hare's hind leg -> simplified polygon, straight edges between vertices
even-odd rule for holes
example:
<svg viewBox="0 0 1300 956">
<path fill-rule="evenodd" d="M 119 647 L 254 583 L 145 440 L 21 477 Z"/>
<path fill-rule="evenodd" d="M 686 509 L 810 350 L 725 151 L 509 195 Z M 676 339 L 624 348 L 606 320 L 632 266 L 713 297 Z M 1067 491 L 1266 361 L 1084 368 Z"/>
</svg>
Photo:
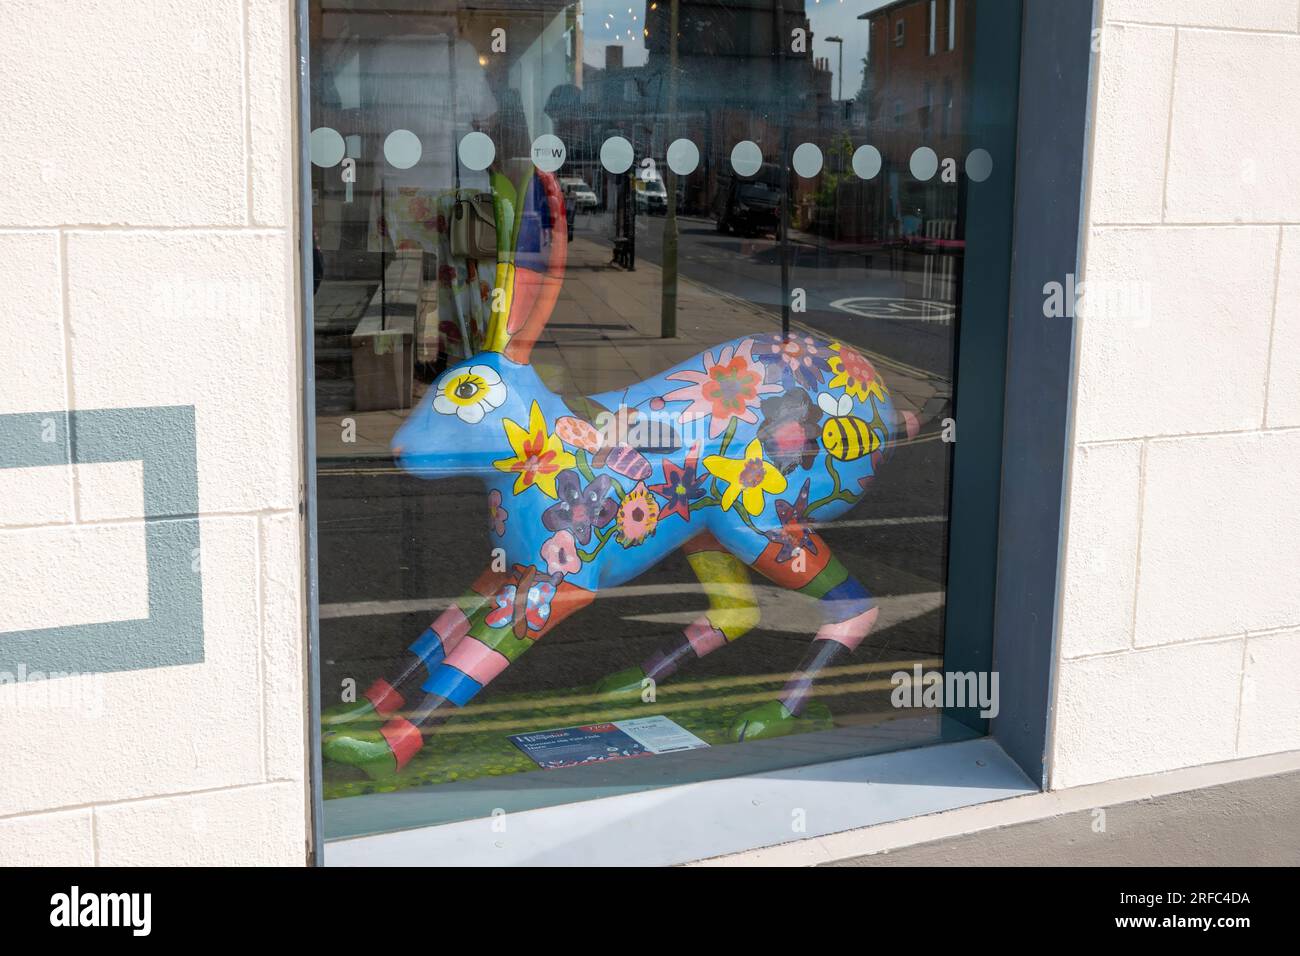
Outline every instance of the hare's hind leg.
<svg viewBox="0 0 1300 956">
<path fill-rule="evenodd" d="M 879 610 L 870 594 L 833 555 L 823 538 L 809 528 L 805 528 L 800 546 L 770 543 L 754 560 L 750 566 L 778 585 L 817 600 L 822 623 L 801 663 L 775 699 L 752 708 L 738 718 L 731 732 L 737 741 L 782 736 L 799 730 L 799 719 L 813 694 L 815 680 L 827 669 L 844 661 L 871 631 Z M 716 531 L 724 543 L 734 533 L 739 547 L 754 533 L 742 527 L 738 530 L 720 526 Z"/>
<path fill-rule="evenodd" d="M 382 715 L 389 718 L 378 732 L 327 732 L 322 744 L 327 759 L 359 767 L 372 777 L 384 777 L 402 769 L 423 746 L 427 734 L 450 718 L 554 626 L 592 601 L 594 592 L 546 577 L 535 568 L 517 567 L 513 574 L 501 574 L 502 584 L 467 621 L 454 646 L 441 657 L 429 654 L 426 678 L 404 708 Z"/>
<path fill-rule="evenodd" d="M 494 571 L 489 568 L 481 574 L 468 591 L 441 613 L 410 646 L 393 679 L 377 678 L 356 702 L 329 708 L 322 717 L 322 726 L 328 730 L 362 719 L 390 716 L 404 707 L 408 696 L 429 676 L 431 669 L 452 652 L 471 627 L 471 620 L 497 592 L 508 576 L 505 572 Z"/>
<path fill-rule="evenodd" d="M 681 548 L 709 601 L 709 611 L 688 625 L 673 643 L 655 652 L 640 665 L 612 674 L 600 682 L 597 689 L 602 693 L 641 693 L 648 680 L 656 684 L 669 679 L 683 666 L 735 640 L 754 628 L 759 621 L 759 607 L 746 565 L 723 547 L 711 533 L 704 532 L 689 541 Z"/>
</svg>

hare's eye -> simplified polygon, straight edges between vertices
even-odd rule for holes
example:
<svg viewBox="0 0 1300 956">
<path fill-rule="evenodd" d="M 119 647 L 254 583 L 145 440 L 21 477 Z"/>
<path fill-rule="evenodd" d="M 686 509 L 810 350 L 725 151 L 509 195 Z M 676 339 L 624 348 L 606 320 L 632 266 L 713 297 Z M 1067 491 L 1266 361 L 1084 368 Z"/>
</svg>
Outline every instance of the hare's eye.
<svg viewBox="0 0 1300 956">
<path fill-rule="evenodd" d="M 473 424 L 483 419 L 486 413 L 501 406 L 506 396 L 506 388 L 496 371 L 486 366 L 474 366 L 470 368 L 451 371 L 436 384 L 433 405 L 434 409 L 441 414 L 458 416 L 463 421 Z"/>
<path fill-rule="evenodd" d="M 486 383 L 479 377 L 471 373 L 463 373 L 452 377 L 444 385 L 443 394 L 453 403 L 459 405 L 467 405 L 476 402 L 486 388 Z"/>
</svg>

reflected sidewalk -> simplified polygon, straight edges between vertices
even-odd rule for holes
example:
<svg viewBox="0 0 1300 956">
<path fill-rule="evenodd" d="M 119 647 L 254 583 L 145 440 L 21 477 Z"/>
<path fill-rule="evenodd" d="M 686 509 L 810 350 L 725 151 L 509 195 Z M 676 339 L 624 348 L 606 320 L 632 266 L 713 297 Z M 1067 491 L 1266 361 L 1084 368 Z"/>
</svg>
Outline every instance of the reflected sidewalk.
<svg viewBox="0 0 1300 956">
<path fill-rule="evenodd" d="M 555 312 L 533 354 L 532 363 L 551 390 L 565 395 L 591 395 L 626 387 L 729 340 L 753 333 L 780 332 L 780 319 L 770 311 L 681 275 L 677 287 L 677 335 L 669 340 L 659 337 L 663 269 L 642 259 L 634 272 L 610 265 L 611 251 L 608 242 L 579 235 L 570 243 L 565 280 Z M 317 418 L 317 453 L 319 459 L 390 458 L 389 442 L 409 410 L 391 410 L 334 414 Z M 867 354 L 879 367 L 900 406 L 922 414 L 946 403 L 950 384 L 936 376 L 877 354 Z M 815 335 L 825 334 L 796 320 L 791 327 Z M 343 420 L 351 419 L 354 425 L 347 429 Z"/>
</svg>

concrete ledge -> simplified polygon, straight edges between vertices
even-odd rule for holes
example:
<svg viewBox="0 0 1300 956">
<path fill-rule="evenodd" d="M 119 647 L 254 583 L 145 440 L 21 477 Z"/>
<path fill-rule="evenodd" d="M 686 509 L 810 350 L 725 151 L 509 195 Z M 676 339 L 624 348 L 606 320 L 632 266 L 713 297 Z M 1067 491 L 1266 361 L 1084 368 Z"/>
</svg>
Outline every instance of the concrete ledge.
<svg viewBox="0 0 1300 956">
<path fill-rule="evenodd" d="M 1300 750 L 1011 798 L 769 848 L 704 860 L 694 865 L 810 866 L 815 865 L 897 866 L 902 865 L 1279 865 L 1300 863 Z"/>
</svg>

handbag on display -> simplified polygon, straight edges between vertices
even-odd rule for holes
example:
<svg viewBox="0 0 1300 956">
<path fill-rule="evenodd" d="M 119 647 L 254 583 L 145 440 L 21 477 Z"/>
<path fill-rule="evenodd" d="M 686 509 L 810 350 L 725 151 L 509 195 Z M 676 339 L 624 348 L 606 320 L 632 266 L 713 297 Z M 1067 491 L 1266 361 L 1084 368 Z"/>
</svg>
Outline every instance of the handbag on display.
<svg viewBox="0 0 1300 956">
<path fill-rule="evenodd" d="M 451 250 L 454 257 L 464 259 L 495 260 L 497 253 L 497 234 L 492 193 L 486 192 L 457 199 L 454 206 L 451 228 Z"/>
</svg>

